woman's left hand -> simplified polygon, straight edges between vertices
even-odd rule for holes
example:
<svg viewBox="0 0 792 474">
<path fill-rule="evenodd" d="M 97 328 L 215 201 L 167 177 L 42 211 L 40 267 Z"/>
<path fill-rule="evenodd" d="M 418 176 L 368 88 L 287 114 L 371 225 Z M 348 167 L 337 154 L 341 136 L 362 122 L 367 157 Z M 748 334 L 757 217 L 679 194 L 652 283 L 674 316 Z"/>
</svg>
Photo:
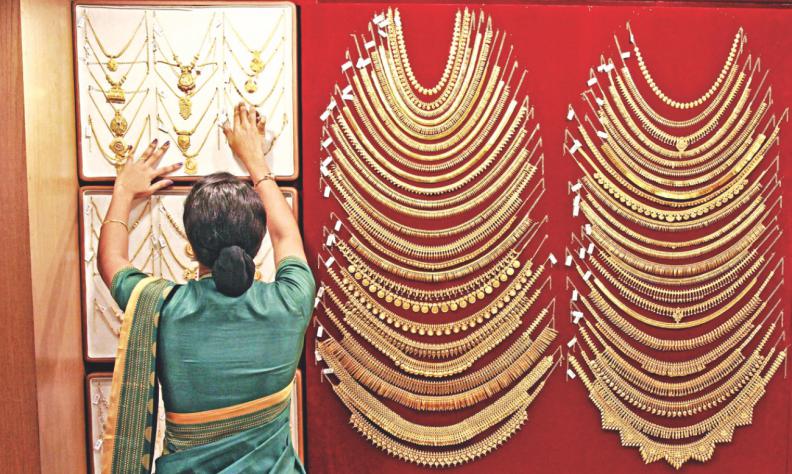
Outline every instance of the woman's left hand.
<svg viewBox="0 0 792 474">
<path fill-rule="evenodd" d="M 162 177 L 176 171 L 181 167 L 182 163 L 161 167 L 157 167 L 171 143 L 167 142 L 157 150 L 157 140 L 155 139 L 137 160 L 130 157 L 119 173 L 115 182 L 114 193 L 134 199 L 147 197 L 160 190 L 172 185 L 173 181 L 169 179 L 165 179 L 152 183 L 155 178 Z"/>
</svg>

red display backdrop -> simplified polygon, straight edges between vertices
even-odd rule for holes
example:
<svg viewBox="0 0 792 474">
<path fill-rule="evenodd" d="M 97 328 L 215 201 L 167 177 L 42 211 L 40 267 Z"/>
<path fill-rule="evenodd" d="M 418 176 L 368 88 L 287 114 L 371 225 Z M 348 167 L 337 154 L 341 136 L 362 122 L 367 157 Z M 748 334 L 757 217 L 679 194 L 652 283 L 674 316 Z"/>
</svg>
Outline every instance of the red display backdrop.
<svg viewBox="0 0 792 474">
<path fill-rule="evenodd" d="M 708 87 L 720 70 L 735 32 L 742 25 L 748 37 L 747 51 L 762 60 L 762 68 L 769 68 L 776 114 L 792 103 L 792 34 L 792 10 L 782 8 L 693 6 L 595 6 L 511 5 L 488 4 L 480 7 L 493 16 L 494 27 L 506 33 L 519 63 L 528 70 L 526 82 L 544 142 L 546 193 L 538 213 L 550 215 L 548 246 L 544 248 L 559 257 L 582 221 L 572 219 L 568 181 L 580 174 L 572 160 L 561 154 L 567 104 L 577 104 L 591 68 L 597 66 L 601 52 L 613 50 L 613 33 L 624 36 L 625 23 L 630 20 L 658 85 L 677 97 L 694 97 Z M 303 4 L 300 9 L 301 25 L 302 150 L 303 223 L 309 259 L 313 264 L 322 244 L 322 226 L 330 226 L 330 201 L 323 199 L 319 187 L 321 116 L 336 83 L 343 79 L 340 69 L 346 50 L 355 51 L 351 33 L 364 33 L 372 16 L 392 5 L 400 8 L 410 59 L 419 82 L 433 83 L 445 64 L 457 5 L 404 4 Z M 579 380 L 565 380 L 564 369 L 556 371 L 528 412 L 529 420 L 517 434 L 497 450 L 482 459 L 455 469 L 459 472 L 520 472 L 597 473 L 670 472 L 674 469 L 662 462 L 644 466 L 637 449 L 622 447 L 617 433 L 602 431 L 598 413 Z M 307 430 L 306 435 L 307 469 L 313 473 L 399 473 L 429 471 L 397 460 L 371 445 L 348 424 L 349 413 L 335 395 L 328 382 L 320 383 L 320 368 L 314 364 L 314 328 L 310 328 L 306 343 Z M 717 446 L 713 459 L 705 464 L 690 462 L 682 468 L 689 472 L 745 473 L 791 473 L 790 426 L 792 422 L 792 384 L 783 367 L 757 406 L 751 426 L 738 428 L 731 443 Z M 568 269 L 560 265 L 551 269 L 558 316 L 566 314 L 569 294 L 562 286 Z M 789 200 L 788 147 L 784 143 L 789 126 L 781 131 L 781 173 L 785 198 Z M 558 345 L 562 345 L 576 333 L 573 326 L 563 317 L 557 317 Z M 782 213 L 783 234 L 779 246 L 789 254 L 790 221 Z M 784 296 L 785 327 L 789 327 L 790 297 Z"/>
</svg>

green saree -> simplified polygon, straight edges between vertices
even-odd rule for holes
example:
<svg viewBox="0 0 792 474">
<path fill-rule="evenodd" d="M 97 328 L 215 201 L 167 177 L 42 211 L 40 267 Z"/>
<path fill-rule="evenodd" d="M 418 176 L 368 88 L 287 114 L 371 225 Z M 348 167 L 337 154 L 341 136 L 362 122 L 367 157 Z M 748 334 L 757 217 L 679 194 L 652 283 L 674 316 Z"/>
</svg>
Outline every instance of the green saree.
<svg viewBox="0 0 792 474">
<path fill-rule="evenodd" d="M 150 472 L 152 448 L 151 435 L 156 432 L 157 380 L 161 383 L 166 415 L 166 435 L 163 456 L 156 460 L 156 472 L 161 473 L 303 473 L 304 469 L 294 451 L 289 430 L 289 397 L 292 381 L 301 355 L 304 336 L 313 306 L 315 283 L 307 264 L 297 258 L 287 258 L 279 262 L 274 283 L 257 282 L 241 297 L 228 297 L 217 291 L 211 275 L 179 286 L 161 279 L 152 278 L 132 268 L 122 270 L 114 277 L 111 293 L 125 313 L 114 375 L 110 410 L 105 437 L 103 473 Z"/>
</svg>

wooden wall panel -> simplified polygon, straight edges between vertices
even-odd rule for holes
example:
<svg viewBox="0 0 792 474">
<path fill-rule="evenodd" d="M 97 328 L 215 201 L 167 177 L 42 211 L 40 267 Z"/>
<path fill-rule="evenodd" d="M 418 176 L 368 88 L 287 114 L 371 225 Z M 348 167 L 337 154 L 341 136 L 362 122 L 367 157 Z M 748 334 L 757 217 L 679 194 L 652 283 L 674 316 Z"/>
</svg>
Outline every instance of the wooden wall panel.
<svg viewBox="0 0 792 474">
<path fill-rule="evenodd" d="M 21 10 L 26 146 L 31 272 L 37 377 L 39 442 L 41 450 L 40 471 L 48 473 L 67 473 L 85 472 L 86 461 L 83 388 L 84 378 L 82 351 L 77 209 L 78 190 L 73 89 L 72 83 L 71 6 L 69 0 L 21 0 Z"/>
<path fill-rule="evenodd" d="M 0 201 L 0 259 L 4 270 L 0 274 L 0 286 L 3 290 L 0 333 L 0 356 L 3 362 L 0 366 L 0 430 L 0 464 L 6 472 L 37 472 L 39 453 L 37 421 L 34 341 L 33 327 L 30 321 L 33 306 L 30 273 L 30 251 L 28 237 L 27 200 L 23 88 L 19 0 L 7 0 L 0 3 L 0 74 L 0 141 L 3 145 L 3 155 L 0 161 L 0 174 L 3 180 L 3 196 Z"/>
</svg>

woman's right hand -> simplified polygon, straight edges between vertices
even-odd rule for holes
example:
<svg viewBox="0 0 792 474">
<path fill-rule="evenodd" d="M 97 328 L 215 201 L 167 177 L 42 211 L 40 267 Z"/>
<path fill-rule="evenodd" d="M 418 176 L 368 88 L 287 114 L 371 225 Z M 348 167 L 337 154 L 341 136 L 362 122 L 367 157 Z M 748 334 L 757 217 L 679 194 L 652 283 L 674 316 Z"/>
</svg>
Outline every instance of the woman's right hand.
<svg viewBox="0 0 792 474">
<path fill-rule="evenodd" d="M 227 120 L 223 125 L 223 131 L 233 152 L 241 161 L 254 181 L 270 173 L 269 167 L 266 163 L 263 150 L 265 125 L 265 120 L 259 117 L 255 108 L 249 108 L 241 101 L 234 109 L 233 127 Z"/>
</svg>

